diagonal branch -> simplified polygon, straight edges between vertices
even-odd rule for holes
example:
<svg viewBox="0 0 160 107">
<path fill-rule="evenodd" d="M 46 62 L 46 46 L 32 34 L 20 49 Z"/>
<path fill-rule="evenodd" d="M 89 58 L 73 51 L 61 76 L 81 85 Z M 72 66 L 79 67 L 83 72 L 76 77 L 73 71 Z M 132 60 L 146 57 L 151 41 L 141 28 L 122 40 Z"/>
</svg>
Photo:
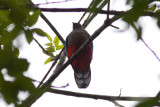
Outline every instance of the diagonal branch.
<svg viewBox="0 0 160 107">
<path fill-rule="evenodd" d="M 44 53 L 54 58 L 55 56 L 46 51 L 38 41 L 34 38 L 33 38 L 35 41 L 37 43 Z"/>
<path fill-rule="evenodd" d="M 56 29 L 51 23 L 44 15 L 45 14 L 41 13 L 41 17 L 48 25 L 56 35 L 60 40 L 63 44 L 64 46 L 65 42 L 61 35 L 60 34 Z"/>
</svg>

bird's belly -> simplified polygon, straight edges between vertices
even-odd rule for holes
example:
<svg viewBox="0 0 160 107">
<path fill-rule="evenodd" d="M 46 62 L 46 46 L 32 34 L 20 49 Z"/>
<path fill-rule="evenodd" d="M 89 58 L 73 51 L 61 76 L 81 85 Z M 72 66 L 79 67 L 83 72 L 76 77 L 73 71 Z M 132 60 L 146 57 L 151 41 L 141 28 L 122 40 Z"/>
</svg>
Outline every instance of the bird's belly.
<svg viewBox="0 0 160 107">
<path fill-rule="evenodd" d="M 82 71 L 85 71 L 88 67 L 89 66 L 92 59 L 92 49 L 90 45 L 88 46 L 83 50 L 82 51 L 72 62 L 73 63 L 71 63 L 73 68 L 76 69 L 78 69 Z M 68 50 L 67 52 L 69 59 L 72 55 L 78 48 L 72 47 L 68 47 Z"/>
</svg>

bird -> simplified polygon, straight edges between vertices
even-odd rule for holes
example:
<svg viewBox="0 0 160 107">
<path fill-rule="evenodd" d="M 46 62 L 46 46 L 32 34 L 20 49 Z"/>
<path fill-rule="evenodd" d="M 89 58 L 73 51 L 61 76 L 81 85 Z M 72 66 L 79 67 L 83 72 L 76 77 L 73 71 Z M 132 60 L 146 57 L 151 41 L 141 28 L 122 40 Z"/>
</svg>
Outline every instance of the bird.
<svg viewBox="0 0 160 107">
<path fill-rule="evenodd" d="M 72 66 L 74 72 L 74 76 L 76 83 L 79 89 L 80 88 L 87 88 L 90 83 L 91 79 L 91 73 L 90 64 L 92 59 L 93 49 L 93 42 L 90 44 L 82 50 L 78 56 L 71 62 L 71 66 Z M 68 57 L 69 58 L 75 53 L 90 36 L 88 32 L 82 28 L 81 24 L 77 23 L 73 23 L 73 29 L 71 33 L 67 36 L 65 44 L 65 50 Z"/>
</svg>

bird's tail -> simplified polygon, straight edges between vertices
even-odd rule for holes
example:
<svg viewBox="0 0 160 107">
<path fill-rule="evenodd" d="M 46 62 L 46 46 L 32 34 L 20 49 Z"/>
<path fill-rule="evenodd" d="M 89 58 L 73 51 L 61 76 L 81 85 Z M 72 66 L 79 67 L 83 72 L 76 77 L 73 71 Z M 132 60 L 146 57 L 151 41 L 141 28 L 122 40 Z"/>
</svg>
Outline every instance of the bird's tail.
<svg viewBox="0 0 160 107">
<path fill-rule="evenodd" d="M 91 74 L 90 65 L 85 71 L 75 70 L 74 71 L 74 75 L 76 83 L 79 89 L 80 88 L 87 88 L 90 82 L 91 78 Z"/>
</svg>

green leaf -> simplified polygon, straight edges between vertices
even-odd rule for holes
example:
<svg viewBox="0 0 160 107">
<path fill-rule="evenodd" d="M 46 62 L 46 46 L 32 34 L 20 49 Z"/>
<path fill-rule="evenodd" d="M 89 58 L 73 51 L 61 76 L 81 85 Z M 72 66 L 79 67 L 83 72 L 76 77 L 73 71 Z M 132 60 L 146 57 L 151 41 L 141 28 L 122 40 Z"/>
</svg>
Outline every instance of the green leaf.
<svg viewBox="0 0 160 107">
<path fill-rule="evenodd" d="M 19 55 L 19 49 L 15 47 L 14 46 L 14 51 L 13 52 L 17 58 Z"/>
<path fill-rule="evenodd" d="M 134 2 L 133 5 L 132 9 L 129 9 L 131 10 L 127 11 L 126 15 L 125 13 L 124 16 L 123 20 L 130 24 L 130 23 L 135 22 L 141 17 L 139 16 L 143 16 L 145 10 L 149 9 L 148 8 L 149 1 L 147 0 L 133 0 L 135 1 L 131 0 Z"/>
<path fill-rule="evenodd" d="M 49 57 L 44 63 L 45 64 L 50 63 L 48 62 L 52 62 L 50 61 L 54 58 L 53 57 Z"/>
<path fill-rule="evenodd" d="M 49 52 L 55 52 L 55 50 L 54 46 L 52 46 L 47 48 L 46 47 L 47 52 L 51 53 Z"/>
<path fill-rule="evenodd" d="M 131 23 L 131 25 L 135 31 L 137 35 L 135 36 L 137 36 L 137 40 L 141 39 L 142 35 L 142 27 L 139 25 L 135 23 Z"/>
<path fill-rule="evenodd" d="M 8 0 L 6 3 L 7 7 L 10 8 L 10 12 L 9 16 L 13 21 L 14 23 L 20 27 L 21 26 L 22 26 L 27 17 L 29 13 L 29 10 L 26 8 L 24 8 L 26 7 L 21 5 L 27 5 L 27 1 L 26 3 L 25 0 L 21 0 L 21 2 L 18 0 Z"/>
<path fill-rule="evenodd" d="M 1 40 L 2 37 L 0 35 L 0 45 L 2 45 L 2 38 Z"/>
<path fill-rule="evenodd" d="M 153 5 L 149 8 L 147 9 L 150 11 L 154 12 L 156 9 L 157 5 L 155 4 Z"/>
<path fill-rule="evenodd" d="M 7 63 L 6 68 L 8 68 L 8 74 L 11 76 L 18 77 L 24 73 L 22 72 L 25 72 L 28 68 L 29 64 L 27 60 L 25 59 L 12 58 L 12 60 L 11 60 Z"/>
<path fill-rule="evenodd" d="M 49 34 L 45 32 L 47 37 L 50 42 L 52 42 L 52 39 Z"/>
<path fill-rule="evenodd" d="M 156 12 L 160 12 L 160 9 L 157 9 Z"/>
<path fill-rule="evenodd" d="M 31 93 L 35 92 L 35 87 L 32 82 L 31 79 L 22 75 L 17 78 L 16 79 L 16 80 L 11 82 L 9 81 L 3 81 L 0 85 L 1 89 L 1 93 L 3 93 L 3 96 L 5 100 L 8 104 L 12 103 L 16 104 L 17 102 L 21 100 L 22 99 L 18 99 L 18 96 L 17 96 L 19 92 L 20 91 L 24 90 L 25 91 L 29 91 Z"/>
<path fill-rule="evenodd" d="M 50 46 L 50 47 L 54 45 L 52 43 L 48 43 L 44 45 L 49 46 Z"/>
<path fill-rule="evenodd" d="M 27 19 L 26 20 L 26 25 L 30 26 L 30 27 L 34 25 L 37 21 L 39 16 L 41 13 L 41 11 L 39 10 L 35 10 L 37 11 L 32 11 L 32 15 L 29 15 Z M 30 11 L 30 13 L 31 13 L 31 12 Z"/>
<path fill-rule="evenodd" d="M 42 30 L 38 28 L 35 28 L 31 30 L 41 36 L 46 36 L 46 33 Z"/>
<path fill-rule="evenodd" d="M 156 98 L 151 98 L 144 102 L 142 102 L 136 105 L 135 107 L 158 107 L 159 103 L 159 98 L 158 98 L 154 97 Z"/>
<path fill-rule="evenodd" d="M 9 15 L 10 11 L 6 10 L 3 10 L 3 12 L 1 9 L 0 14 L 0 23 L 4 22 L 5 23 L 9 21 Z"/>
<path fill-rule="evenodd" d="M 16 88 L 17 86 L 19 90 L 28 91 L 31 93 L 35 90 L 35 86 L 33 84 L 31 79 L 22 75 L 22 76 L 18 78 L 14 81 L 16 86 Z"/>
<path fill-rule="evenodd" d="M 56 35 L 53 42 L 55 45 L 56 48 L 59 44 L 59 40 L 60 41 L 58 37 Z"/>
<path fill-rule="evenodd" d="M 158 19 L 157 24 L 160 29 L 160 19 Z"/>
<path fill-rule="evenodd" d="M 26 30 L 25 32 L 25 36 L 27 40 L 28 43 L 30 44 L 33 39 L 33 34 L 31 30 Z"/>
<path fill-rule="evenodd" d="M 15 105 L 18 100 L 17 96 L 18 92 L 18 88 L 14 86 L 16 85 L 12 82 L 6 81 L 2 84 L 1 85 L 1 93 L 3 93 L 3 96 L 5 100 L 8 104 L 13 103 L 15 103 Z M 8 88 L 9 87 L 11 88 Z"/>
<path fill-rule="evenodd" d="M 65 46 L 63 45 L 58 45 L 56 48 L 56 50 L 59 50 L 63 48 Z"/>
</svg>

